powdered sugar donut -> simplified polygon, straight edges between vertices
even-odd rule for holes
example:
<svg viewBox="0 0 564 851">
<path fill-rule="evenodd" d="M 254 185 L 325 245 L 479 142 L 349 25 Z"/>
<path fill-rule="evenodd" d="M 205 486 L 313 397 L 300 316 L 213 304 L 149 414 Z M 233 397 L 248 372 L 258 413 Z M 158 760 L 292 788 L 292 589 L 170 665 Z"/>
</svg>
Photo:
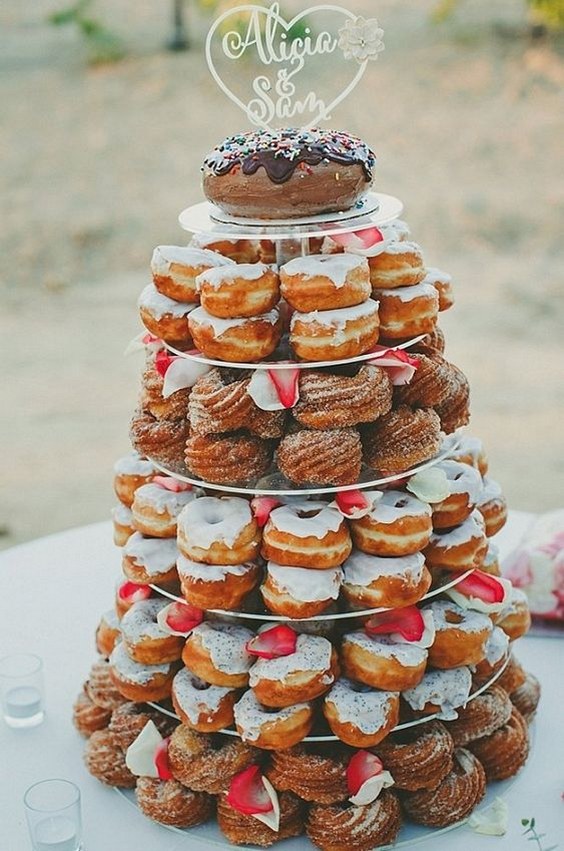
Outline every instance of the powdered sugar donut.
<svg viewBox="0 0 564 851">
<path fill-rule="evenodd" d="M 485 532 L 487 537 L 491 537 L 501 530 L 507 521 L 507 502 L 503 494 L 501 487 L 498 482 L 488 477 L 483 477 L 483 487 L 481 495 L 477 505 L 478 510 L 484 519 L 485 525 Z"/>
<path fill-rule="evenodd" d="M 268 357 L 277 348 L 282 332 L 280 315 L 277 309 L 273 309 L 266 313 L 244 318 L 220 318 L 212 315 L 202 307 L 198 307 L 190 314 L 189 327 L 197 347 L 207 357 L 223 361 L 244 362 L 255 362 Z"/>
<path fill-rule="evenodd" d="M 203 308 L 211 315 L 223 318 L 239 318 L 259 316 L 270 312 L 279 301 L 280 295 L 278 274 L 268 265 L 261 263 L 247 263 L 245 264 L 233 264 L 216 267 L 203 272 L 198 277 L 196 283 Z"/>
<path fill-rule="evenodd" d="M 238 691 L 225 687 L 212 685 L 201 680 L 184 667 L 175 675 L 172 685 L 172 702 L 175 710 L 182 723 L 194 730 L 204 733 L 211 733 L 230 726 L 233 722 L 233 707 L 238 695 Z"/>
<path fill-rule="evenodd" d="M 111 513 L 114 531 L 113 536 L 113 540 L 116 546 L 123 547 L 131 536 L 135 531 L 133 516 L 130 508 L 120 503 L 112 509 Z"/>
<path fill-rule="evenodd" d="M 123 643 L 129 655 L 133 660 L 142 664 L 150 665 L 176 661 L 180 658 L 184 641 L 181 636 L 177 636 L 163 630 L 157 620 L 158 613 L 167 605 L 166 599 L 158 598 L 135 603 L 125 614 L 120 623 L 120 627 Z"/>
<path fill-rule="evenodd" d="M 331 603 L 338 598 L 344 571 L 337 567 L 320 571 L 303 568 L 281 566 L 272 561 L 267 564 L 264 583 L 261 588 L 261 593 L 266 606 L 272 612 L 292 618 L 309 618 L 324 612 Z"/>
<path fill-rule="evenodd" d="M 486 643 L 492 633 L 493 625 L 490 617 L 480 612 L 463 608 L 449 600 L 437 600 L 424 607 L 424 611 L 431 611 L 435 624 L 435 639 L 429 650 L 429 663 L 436 668 L 454 668 L 466 665 L 476 665 L 484 659 L 486 651 Z"/>
<path fill-rule="evenodd" d="M 187 640 L 182 653 L 182 658 L 186 668 L 198 677 L 211 684 L 233 688 L 239 688 L 248 684 L 249 672 L 254 659 L 246 650 L 246 644 L 254 636 L 251 631 L 242 627 L 219 623 L 203 622 L 194 628 Z"/>
<path fill-rule="evenodd" d="M 216 609 L 235 610 L 239 609 L 245 598 L 257 585 L 262 571 L 257 563 L 249 562 L 242 564 L 214 565 L 197 562 L 180 555 L 177 562 L 177 568 L 183 595 L 187 601 L 193 605 L 205 610 Z"/>
<path fill-rule="evenodd" d="M 234 706 L 234 715 L 236 728 L 243 741 L 262 749 L 273 750 L 285 749 L 294 746 L 309 734 L 313 723 L 314 714 L 312 703 L 299 703 L 275 710 L 261 706 L 253 691 L 249 689 Z"/>
<path fill-rule="evenodd" d="M 324 637 L 306 634 L 302 634 L 297 637 L 295 652 L 275 658 L 259 658 L 251 668 L 249 683 L 258 701 L 264 706 L 277 708 L 290 706 L 296 703 L 302 703 L 315 699 L 326 692 L 338 676 L 339 670 L 337 653 L 328 640 Z"/>
<path fill-rule="evenodd" d="M 425 671 L 428 655 L 427 650 L 414 644 L 396 642 L 385 636 L 374 637 L 367 635 L 363 630 L 346 634 L 343 638 L 341 649 L 341 663 L 345 676 L 375 688 L 398 692 L 415 686 L 422 678 Z"/>
<path fill-rule="evenodd" d="M 464 522 L 474 509 L 480 500 L 482 492 L 482 481 L 478 471 L 466 464 L 451 460 L 445 460 L 435 465 L 434 469 L 442 471 L 446 476 L 449 495 L 439 503 L 433 503 L 432 507 L 433 519 L 433 527 L 438 530 L 452 528 Z"/>
<path fill-rule="evenodd" d="M 370 297 L 371 291 L 368 262 L 366 258 L 351 254 L 340 254 L 332 255 L 320 254 L 295 258 L 280 268 L 281 294 L 294 310 L 304 313 L 321 310 L 331 310 L 359 305 Z"/>
<path fill-rule="evenodd" d="M 121 503 L 128 507 L 132 504 L 135 490 L 139 487 L 150 482 L 158 472 L 153 463 L 143 457 L 138 452 L 134 451 L 117 460 L 114 465 L 114 490 Z"/>
<path fill-rule="evenodd" d="M 248 501 L 238 497 L 204 497 L 187 504 L 178 517 L 178 545 L 181 552 L 186 558 L 206 563 L 219 565 L 240 564 L 251 561 L 259 554 L 260 544 L 260 532 Z"/>
<path fill-rule="evenodd" d="M 353 747 L 363 748 L 376 746 L 397 725 L 399 718 L 399 694 L 388 691 L 374 691 L 346 678 L 342 677 L 335 684 L 323 702 L 323 713 L 332 731 L 340 740 Z"/>
<path fill-rule="evenodd" d="M 419 283 L 414 286 L 404 287 L 399 287 L 395 289 L 373 289 L 373 296 L 379 301 L 380 333 L 383 339 L 396 340 L 432 332 L 437 320 L 439 301 L 438 293 L 432 285 L 427 283 Z M 397 245 L 405 245 L 404 242 Z"/>
<path fill-rule="evenodd" d="M 290 344 L 296 356 L 306 361 L 324 361 L 355 357 L 369 351 L 378 340 L 379 328 L 378 302 L 369 299 L 353 307 L 302 313 L 295 311 L 290 321 Z"/>
<path fill-rule="evenodd" d="M 177 519 L 183 507 L 196 498 L 201 491 L 195 491 L 190 487 L 180 490 L 171 490 L 159 483 L 153 482 L 138 488 L 135 492 L 131 509 L 135 526 L 137 530 L 145 535 L 162 538 L 168 538 L 176 535 Z"/>
<path fill-rule="evenodd" d="M 418 284 L 425 278 L 425 269 L 421 249 L 416 243 L 405 240 L 397 240 L 387 245 L 385 250 L 369 258 L 370 272 L 370 277 L 373 289 L 378 288 L 393 288 L 413 286 Z"/>
<path fill-rule="evenodd" d="M 231 265 L 233 261 L 214 252 L 194 247 L 183 247 L 166 245 L 156 247 L 153 252 L 151 263 L 151 269 L 155 288 L 163 295 L 178 302 L 199 303 L 199 298 L 196 283 L 196 277 L 209 268 Z"/>
<path fill-rule="evenodd" d="M 178 555 L 178 549 L 174 538 L 165 539 L 144 537 L 141 533 L 135 532 L 128 540 L 122 552 L 122 568 L 125 576 L 133 582 L 141 585 L 152 584 L 167 584 L 177 579 L 176 562 Z"/>
<path fill-rule="evenodd" d="M 364 492 L 368 500 L 373 502 L 371 510 L 362 518 L 350 520 L 351 534 L 356 547 L 366 553 L 379 556 L 400 556 L 413 554 L 423 549 L 429 541 L 432 532 L 431 509 L 428 504 L 403 491 L 389 490 L 382 493 L 375 491 Z"/>
<path fill-rule="evenodd" d="M 355 550 L 343 566 L 344 575 L 343 593 L 350 605 L 354 608 L 360 609 L 384 607 L 389 608 L 403 607 L 415 604 L 426 594 L 431 584 L 431 575 L 425 564 L 425 559 L 420 552 L 400 557 L 378 557 Z"/>
<path fill-rule="evenodd" d="M 474 510 L 462 524 L 446 532 L 434 532 L 424 552 L 425 557 L 430 567 L 448 570 L 463 570 L 480 567 L 487 551 L 488 545 L 484 529 L 484 522 L 479 511 Z"/>
<path fill-rule="evenodd" d="M 441 312 L 446 310 L 453 306 L 454 300 L 452 289 L 452 279 L 451 275 L 435 267 L 427 267 L 425 277 L 422 282 L 430 284 L 437 290 L 439 301 L 439 311 Z"/>
<path fill-rule="evenodd" d="M 305 501 L 293 502 L 276 508 L 271 512 L 263 533 L 263 539 L 261 552 L 264 558 L 273 560 L 279 564 L 320 569 L 333 568 L 343 563 L 350 553 L 352 545 L 346 521 L 339 511 L 322 501 Z"/>
<path fill-rule="evenodd" d="M 119 641 L 116 645 L 109 659 L 111 679 L 122 696 L 128 700 L 136 702 L 156 701 L 164 699 L 170 696 L 173 678 L 176 669 L 174 663 L 164 663 L 149 665 L 135 662 L 129 655 L 123 641 Z"/>
<path fill-rule="evenodd" d="M 403 692 L 402 696 L 413 710 L 427 714 L 437 714 L 437 717 L 443 720 L 455 720 L 458 716 L 457 709 L 466 706 L 470 692 L 472 681 L 470 669 L 465 666 L 442 670 L 431 670 L 427 671 L 418 685 Z"/>
<path fill-rule="evenodd" d="M 184 349 L 190 348 L 192 342 L 188 322 L 188 316 L 194 308 L 195 304 L 182 303 L 171 299 L 161 294 L 152 283 L 144 288 L 138 299 L 138 304 L 141 320 L 150 333 L 177 348 Z"/>
</svg>

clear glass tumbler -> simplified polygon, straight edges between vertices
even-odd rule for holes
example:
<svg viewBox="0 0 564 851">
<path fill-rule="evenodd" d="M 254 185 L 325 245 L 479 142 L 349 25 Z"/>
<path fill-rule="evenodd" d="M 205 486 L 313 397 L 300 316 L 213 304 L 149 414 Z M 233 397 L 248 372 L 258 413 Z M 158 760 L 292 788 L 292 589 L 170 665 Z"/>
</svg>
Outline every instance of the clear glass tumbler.
<svg viewBox="0 0 564 851">
<path fill-rule="evenodd" d="M 2 715 L 6 724 L 14 728 L 34 727 L 44 721 L 44 699 L 43 664 L 39 655 L 19 653 L 0 658 L 0 696 Z"/>
<path fill-rule="evenodd" d="M 81 803 L 80 791 L 76 785 L 69 781 L 61 779 L 48 779 L 32 785 L 24 794 L 24 805 L 33 851 L 81 851 L 82 847 Z"/>
</svg>

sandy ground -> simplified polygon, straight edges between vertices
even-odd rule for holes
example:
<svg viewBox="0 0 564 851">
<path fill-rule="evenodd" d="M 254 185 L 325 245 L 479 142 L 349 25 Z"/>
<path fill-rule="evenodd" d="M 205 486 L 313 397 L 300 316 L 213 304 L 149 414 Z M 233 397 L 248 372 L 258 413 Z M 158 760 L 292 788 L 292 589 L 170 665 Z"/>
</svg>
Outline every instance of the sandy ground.
<svg viewBox="0 0 564 851">
<path fill-rule="evenodd" d="M 217 89 L 204 66 L 200 46 L 179 55 L 161 51 L 168 29 L 162 3 L 134 0 L 96 3 L 99 14 L 125 37 L 130 52 L 123 63 L 89 69 L 76 34 L 46 26 L 46 12 L 64 3 L 25 0 L 0 11 L 0 91 L 4 129 L 0 163 L 0 193 L 3 205 L 0 338 L 3 344 L 1 545 L 106 517 L 112 502 L 112 460 L 128 449 L 128 421 L 135 402 L 140 360 L 121 356 L 126 343 L 139 329 L 134 300 L 145 281 L 153 245 L 184 240 L 175 218 L 186 204 L 199 200 L 199 163 L 209 147 L 245 122 Z M 443 318 L 449 357 L 466 371 L 472 383 L 473 429 L 485 441 L 494 477 L 501 481 L 513 507 L 538 511 L 563 504 L 563 305 L 561 216 L 564 203 L 558 158 L 564 133 L 562 94 L 564 66 L 559 42 L 533 44 L 517 30 L 522 18 L 518 3 L 462 2 L 460 13 L 443 28 L 429 24 L 430 2 L 381 0 L 377 13 L 387 31 L 387 50 L 353 98 L 336 112 L 334 123 L 366 137 L 379 154 L 378 188 L 402 197 L 414 236 L 422 245 L 429 263 L 446 269 L 454 275 L 458 305 Z M 345 3 L 349 8 L 373 14 L 370 0 Z"/>
</svg>

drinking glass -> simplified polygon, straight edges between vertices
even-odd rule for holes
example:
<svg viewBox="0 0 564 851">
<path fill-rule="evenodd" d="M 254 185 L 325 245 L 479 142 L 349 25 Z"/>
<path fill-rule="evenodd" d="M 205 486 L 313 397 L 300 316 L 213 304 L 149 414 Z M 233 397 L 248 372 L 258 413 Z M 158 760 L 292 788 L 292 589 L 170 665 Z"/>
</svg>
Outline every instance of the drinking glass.
<svg viewBox="0 0 564 851">
<path fill-rule="evenodd" d="M 24 795 L 24 805 L 33 851 L 81 851 L 82 847 L 81 837 L 82 833 L 80 791 L 76 785 L 64 779 L 47 779 L 31 786 Z"/>
<path fill-rule="evenodd" d="M 14 728 L 34 727 L 44 721 L 44 703 L 43 664 L 41 658 L 33 654 L 18 653 L 0 658 L 0 696 L 2 715 L 6 724 Z"/>
</svg>

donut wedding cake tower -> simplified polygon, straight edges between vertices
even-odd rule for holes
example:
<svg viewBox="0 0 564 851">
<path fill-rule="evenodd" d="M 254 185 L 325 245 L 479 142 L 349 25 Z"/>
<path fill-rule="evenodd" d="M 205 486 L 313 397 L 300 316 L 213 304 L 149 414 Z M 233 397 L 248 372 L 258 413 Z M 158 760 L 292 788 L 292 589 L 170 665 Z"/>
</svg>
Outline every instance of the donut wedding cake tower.
<svg viewBox="0 0 564 851">
<path fill-rule="evenodd" d="M 426 265 L 395 198 L 372 190 L 376 159 L 367 144 L 349 134 L 315 127 L 278 129 L 257 118 L 256 105 L 247 112 L 257 128 L 225 139 L 203 160 L 204 202 L 184 210 L 179 221 L 193 235 L 188 246 L 157 246 L 151 261 L 152 280 L 137 303 L 145 330 L 133 346 L 146 352 L 139 402 L 131 423 L 132 452 L 115 464 L 114 541 L 123 551 L 114 607 L 102 616 L 96 635 L 97 659 L 74 706 L 74 724 L 87 739 L 85 765 L 101 782 L 120 788 L 151 819 L 195 837 L 231 845 L 267 846 L 286 839 L 285 848 L 361 851 L 398 844 L 464 821 L 486 796 L 486 784 L 515 776 L 525 762 L 540 688 L 512 655 L 512 645 L 531 623 L 525 597 L 500 576 L 496 547 L 491 539 L 506 521 L 506 500 L 491 477 L 481 442 L 463 431 L 470 417 L 467 377 L 447 358 L 438 316 L 454 304 L 449 274 Z M 358 65 L 359 75 L 383 47 L 377 22 L 330 6 L 341 19 L 337 37 L 327 30 L 305 39 L 310 57 L 326 51 Z M 272 42 L 282 19 L 277 5 L 251 8 L 246 42 L 237 30 L 239 56 L 266 31 Z M 208 62 L 217 75 L 211 56 L 215 24 L 207 41 Z M 236 51 L 223 39 L 225 57 Z"/>
</svg>

